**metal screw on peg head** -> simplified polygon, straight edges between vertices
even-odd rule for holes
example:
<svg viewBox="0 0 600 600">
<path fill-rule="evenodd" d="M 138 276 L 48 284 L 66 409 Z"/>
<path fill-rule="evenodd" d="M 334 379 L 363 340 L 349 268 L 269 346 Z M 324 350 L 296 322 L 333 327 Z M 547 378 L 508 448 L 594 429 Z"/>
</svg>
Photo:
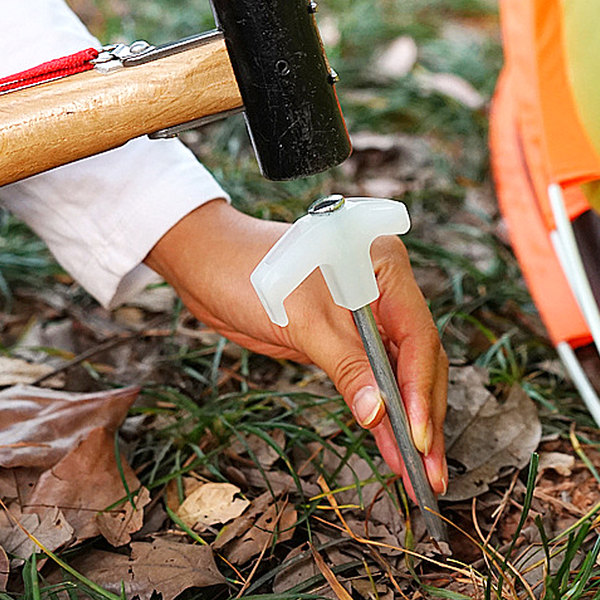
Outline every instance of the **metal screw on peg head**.
<svg viewBox="0 0 600 600">
<path fill-rule="evenodd" d="M 309 215 L 319 216 L 320 215 L 327 216 L 331 213 L 343 207 L 345 203 L 345 199 L 341 194 L 336 194 L 318 200 L 309 206 L 308 211 Z"/>
<path fill-rule="evenodd" d="M 345 198 L 340 195 L 333 195 L 316 201 L 308 210 L 308 214 L 295 222 L 266 255 L 251 275 L 251 281 L 270 319 L 279 326 L 287 326 L 288 320 L 284 305 L 284 299 L 318 267 L 321 271 L 335 303 L 351 311 L 359 332 L 382 397 L 419 506 L 430 535 L 440 542 L 447 542 L 446 526 L 439 515 L 437 500 L 429 484 L 421 456 L 414 445 L 408 420 L 395 376 L 369 305 L 380 296 L 370 256 L 371 243 L 379 236 L 406 233 L 410 226 L 408 213 L 403 203 L 387 199 L 365 198 Z"/>
</svg>

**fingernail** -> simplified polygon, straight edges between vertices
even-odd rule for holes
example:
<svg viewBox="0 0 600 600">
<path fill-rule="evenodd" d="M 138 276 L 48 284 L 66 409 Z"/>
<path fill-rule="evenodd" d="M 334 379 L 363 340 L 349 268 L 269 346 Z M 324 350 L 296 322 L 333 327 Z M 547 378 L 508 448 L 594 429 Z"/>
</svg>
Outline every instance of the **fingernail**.
<svg viewBox="0 0 600 600">
<path fill-rule="evenodd" d="M 448 467 L 447 460 L 445 456 L 444 455 L 442 466 L 443 470 L 443 474 L 440 480 L 442 484 L 443 489 L 441 495 L 445 496 L 447 492 L 449 480 Z"/>
<path fill-rule="evenodd" d="M 417 428 L 417 432 L 414 436 L 414 441 L 417 448 L 424 456 L 428 456 L 432 448 L 434 430 L 432 422 L 430 418 L 425 424 Z"/>
<path fill-rule="evenodd" d="M 447 492 L 448 486 L 448 482 L 446 477 L 445 476 L 441 478 L 442 489 L 441 496 L 445 496 Z"/>
<path fill-rule="evenodd" d="M 352 409 L 355 417 L 360 425 L 364 428 L 369 428 L 375 421 L 378 415 L 384 406 L 383 401 L 380 394 L 376 388 L 369 386 L 361 389 L 355 395 Z"/>
</svg>

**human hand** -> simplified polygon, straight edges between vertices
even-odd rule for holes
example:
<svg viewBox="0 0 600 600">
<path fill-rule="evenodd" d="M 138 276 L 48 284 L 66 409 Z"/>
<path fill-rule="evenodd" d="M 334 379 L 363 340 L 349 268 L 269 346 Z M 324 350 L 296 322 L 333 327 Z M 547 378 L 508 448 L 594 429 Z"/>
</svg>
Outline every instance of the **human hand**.
<svg viewBox="0 0 600 600">
<path fill-rule="evenodd" d="M 393 472 L 401 475 L 412 496 L 412 490 L 364 349 L 350 312 L 335 305 L 319 271 L 313 272 L 285 302 L 290 324 L 282 329 L 270 321 L 250 283 L 250 273 L 290 225 L 251 218 L 236 210 L 220 199 L 203 205 L 188 215 L 162 237 L 144 261 L 171 283 L 191 312 L 200 320 L 231 340 L 253 351 L 274 357 L 314 363 L 325 371 L 343 397 L 361 426 L 371 430 L 382 456 Z M 397 237 L 386 236 L 376 239 L 370 249 L 381 296 L 372 305 L 374 315 L 396 372 L 416 446 L 423 454 L 426 469 L 433 491 L 444 494 L 449 480 L 444 453 L 443 424 L 446 408 L 448 362 L 427 306 L 415 281 L 404 245 Z"/>
</svg>

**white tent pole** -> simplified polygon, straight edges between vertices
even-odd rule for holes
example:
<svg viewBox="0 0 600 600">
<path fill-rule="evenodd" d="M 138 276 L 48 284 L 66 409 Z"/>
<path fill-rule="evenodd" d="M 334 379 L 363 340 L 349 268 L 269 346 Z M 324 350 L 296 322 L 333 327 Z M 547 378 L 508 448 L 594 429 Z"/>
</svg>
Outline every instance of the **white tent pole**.
<svg viewBox="0 0 600 600">
<path fill-rule="evenodd" d="M 581 396 L 588 410 L 599 428 L 600 426 L 600 400 L 584 371 L 572 348 L 568 342 L 561 342 L 556 347 L 558 353 L 570 376 Z"/>
<path fill-rule="evenodd" d="M 587 323 L 597 349 L 600 355 L 600 312 L 590 285 L 575 238 L 571 223 L 564 204 L 562 190 L 558 184 L 551 184 L 548 188 L 549 199 L 556 224 L 556 231 L 550 234 L 557 255 Z"/>
</svg>

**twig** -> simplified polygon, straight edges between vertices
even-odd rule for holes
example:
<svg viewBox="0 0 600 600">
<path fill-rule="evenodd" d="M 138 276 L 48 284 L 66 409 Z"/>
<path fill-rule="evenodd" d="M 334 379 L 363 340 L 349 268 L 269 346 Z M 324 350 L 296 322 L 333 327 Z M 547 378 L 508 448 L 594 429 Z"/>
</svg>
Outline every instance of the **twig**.
<svg viewBox="0 0 600 600">
<path fill-rule="evenodd" d="M 39 385 L 45 381 L 65 371 L 86 361 L 97 354 L 141 337 L 168 337 L 173 333 L 169 330 L 164 330 L 148 329 L 143 331 L 117 335 L 107 339 L 93 347 L 83 352 L 52 371 L 40 377 L 31 383 L 35 386 Z"/>
<path fill-rule="evenodd" d="M 97 354 L 134 339 L 138 335 L 132 334 L 133 335 L 120 336 L 106 340 L 95 346 L 83 352 L 52 371 L 40 377 L 31 383 L 36 386 L 53 377 L 68 370 L 69 369 L 87 360 Z"/>
</svg>

